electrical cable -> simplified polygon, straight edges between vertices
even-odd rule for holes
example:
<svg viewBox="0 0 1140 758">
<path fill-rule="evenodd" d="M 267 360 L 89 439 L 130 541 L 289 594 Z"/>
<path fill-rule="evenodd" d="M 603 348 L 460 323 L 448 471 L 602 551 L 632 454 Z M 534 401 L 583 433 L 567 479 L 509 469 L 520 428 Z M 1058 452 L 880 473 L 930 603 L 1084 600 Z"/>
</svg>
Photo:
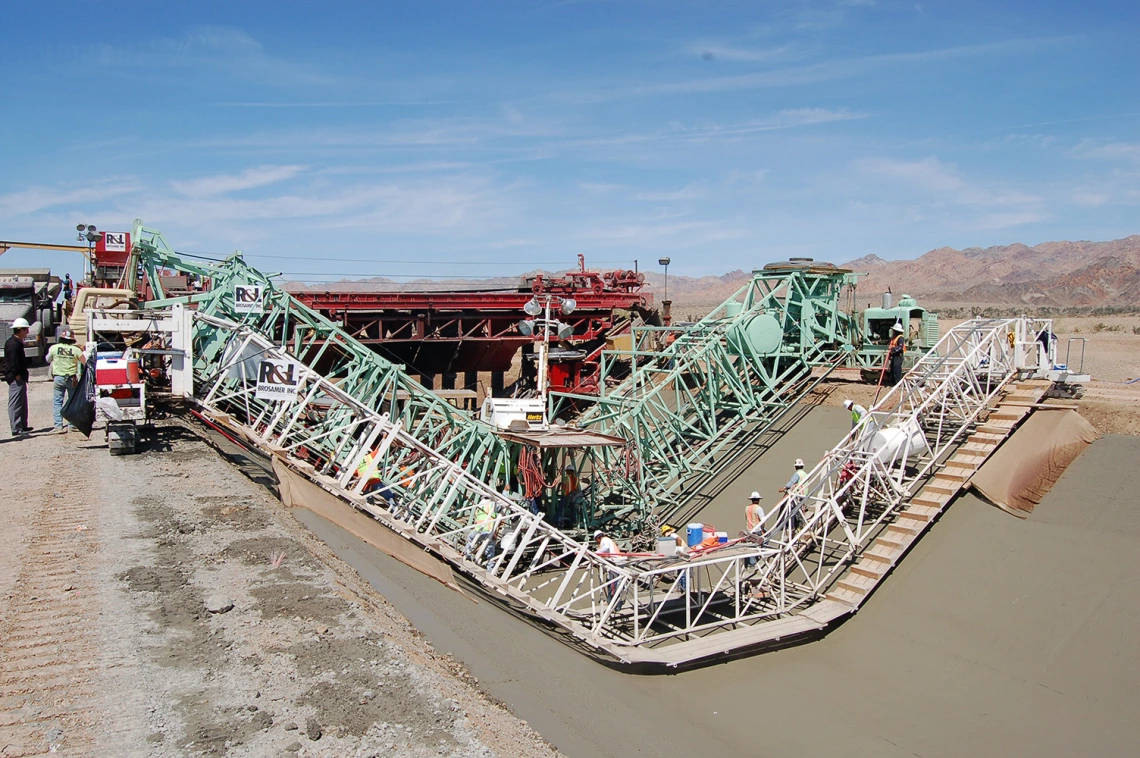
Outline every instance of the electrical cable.
<svg viewBox="0 0 1140 758">
<path fill-rule="evenodd" d="M 455 261 L 444 261 L 417 259 L 413 260 L 383 259 L 354 257 L 346 258 L 319 256 L 320 261 L 398 264 L 459 265 L 564 265 L 564 260 L 540 260 L 534 259 L 512 260 L 482 261 L 461 260 Z M 255 253 L 253 254 L 243 254 L 243 257 L 274 260 L 298 260 L 311 261 L 317 259 L 314 255 L 298 256 L 281 255 L 268 253 Z M 224 258 L 213 258 L 209 256 L 223 255 L 219 253 L 187 252 L 178 251 L 179 255 L 215 260 L 224 260 Z M 592 262 L 597 263 L 634 263 L 634 259 L 601 259 Z"/>
</svg>

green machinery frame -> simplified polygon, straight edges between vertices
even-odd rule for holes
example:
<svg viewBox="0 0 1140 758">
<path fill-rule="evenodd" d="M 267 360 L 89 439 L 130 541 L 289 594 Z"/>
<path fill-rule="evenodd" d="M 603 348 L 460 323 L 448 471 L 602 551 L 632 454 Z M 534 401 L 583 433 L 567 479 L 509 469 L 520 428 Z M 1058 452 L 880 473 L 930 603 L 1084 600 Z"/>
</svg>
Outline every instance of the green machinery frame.
<svg viewBox="0 0 1140 758">
<path fill-rule="evenodd" d="M 160 308 L 176 303 L 195 303 L 200 313 L 234 322 L 275 342 L 297 361 L 319 372 L 361 403 L 401 422 L 403 428 L 492 486 L 512 470 L 514 450 L 491 429 L 468 416 L 407 375 L 401 366 L 387 361 L 315 311 L 306 307 L 275 284 L 272 278 L 247 264 L 238 253 L 218 263 L 200 263 L 186 260 L 168 245 L 160 232 L 145 227 L 137 220 L 133 229 L 134 253 L 153 290 L 154 299 L 146 303 L 147 308 Z M 251 379 L 234 370 L 257 355 L 233 355 L 233 334 L 201 319 L 195 321 L 194 347 L 195 371 L 208 380 L 217 371 L 230 371 L 228 382 L 235 386 Z M 303 451 L 316 467 L 325 464 L 350 442 L 354 429 L 343 426 L 342 410 L 331 406 L 319 421 L 329 430 Z M 172 297 L 162 290 L 162 271 L 170 269 L 209 280 L 208 291 Z M 234 285 L 258 285 L 264 290 L 264 305 L 261 313 L 242 313 L 235 307 Z M 385 450 L 385 456 L 375 463 L 379 471 L 398 470 L 414 452 L 401 448 Z"/>
<path fill-rule="evenodd" d="M 744 439 L 768 431 L 836 366 L 853 361 L 859 331 L 852 316 L 840 310 L 844 289 L 854 285 L 856 274 L 829 265 L 788 263 L 758 269 L 749 282 L 698 323 L 681 327 L 634 327 L 633 348 L 602 353 L 598 396 L 552 393 L 551 415 L 571 415 L 571 408 L 580 411 L 573 421 L 577 426 L 632 440 L 638 456 L 635 473 L 609 492 L 608 510 L 618 516 L 630 509 L 652 512 L 668 520 L 741 448 Z"/>
<path fill-rule="evenodd" d="M 856 275 L 829 265 L 789 263 L 769 265 L 699 323 L 683 327 L 636 327 L 632 351 L 607 351 L 601 362 L 601 396 L 552 394 L 552 417 L 584 408 L 570 423 L 631 441 L 627 448 L 602 448 L 576 454 L 590 477 L 585 504 L 576 514 L 575 528 L 589 528 L 614 521 L 641 529 L 648 513 L 665 519 L 682 507 L 750 437 L 773 427 L 835 366 L 853 363 L 860 338 L 857 322 L 840 308 L 845 287 L 853 286 Z M 472 419 L 313 310 L 307 308 L 236 254 L 220 262 L 195 262 L 173 250 L 159 233 L 136 222 L 133 235 L 138 266 L 153 289 L 152 309 L 177 302 L 194 304 L 201 313 L 236 323 L 267 338 L 363 404 L 400 422 L 406 431 L 460 465 L 489 486 L 498 487 L 515 477 L 520 446 L 502 439 L 492 427 Z M 234 387 L 250 380 L 233 369 L 254 356 L 234 355 L 232 336 L 199 319 L 195 328 L 195 369 L 209 379 L 210 372 L 230 371 Z M 319 468 L 353 440 L 333 407 L 319 420 L 329 431 L 303 450 Z M 209 280 L 208 291 L 169 295 L 162 288 L 162 272 L 172 270 Z M 262 312 L 243 314 L 234 301 L 234 287 L 239 284 L 261 286 L 265 294 Z M 387 448 L 376 464 L 381 472 L 395 472 L 408 462 L 409 450 Z"/>
</svg>

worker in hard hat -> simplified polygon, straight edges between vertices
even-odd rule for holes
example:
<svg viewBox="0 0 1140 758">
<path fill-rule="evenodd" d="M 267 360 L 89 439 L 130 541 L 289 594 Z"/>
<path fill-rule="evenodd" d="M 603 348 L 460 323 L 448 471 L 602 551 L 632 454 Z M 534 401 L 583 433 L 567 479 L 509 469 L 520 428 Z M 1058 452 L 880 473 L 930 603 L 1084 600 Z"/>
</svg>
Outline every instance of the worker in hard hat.
<svg viewBox="0 0 1140 758">
<path fill-rule="evenodd" d="M 666 557 L 690 558 L 690 549 L 684 537 L 673 526 L 667 525 L 662 528 L 662 536 L 666 538 L 672 538 L 674 541 L 672 556 L 666 551 Z M 681 591 L 687 591 L 687 569 L 679 569 L 677 573 L 679 578 L 678 586 Z"/>
<path fill-rule="evenodd" d="M 765 519 L 765 513 L 760 502 L 763 498 L 758 491 L 754 491 L 750 494 L 748 503 L 745 507 L 745 518 L 747 531 L 752 532 L 762 532 L 762 525 Z"/>
<path fill-rule="evenodd" d="M 27 392 L 29 377 L 29 365 L 24 348 L 24 341 L 30 330 L 30 323 L 25 318 L 15 318 L 11 325 L 11 335 L 4 344 L 3 378 L 9 385 L 8 412 L 12 437 L 21 437 L 34 430 L 28 423 L 28 397 Z"/>
<path fill-rule="evenodd" d="M 805 466 L 803 459 L 797 458 L 794 462 L 794 473 L 784 487 L 779 491 L 789 495 L 786 515 L 783 520 L 783 524 L 786 530 L 793 532 L 798 529 L 803 520 L 802 515 L 803 495 L 804 489 L 803 485 L 806 475 L 804 470 Z"/>
<path fill-rule="evenodd" d="M 754 491 L 750 494 L 748 503 L 745 507 L 745 517 L 746 529 L 748 533 L 763 536 L 765 532 L 763 526 L 766 516 L 760 501 L 763 499 L 758 491 Z M 746 564 L 751 567 L 755 565 L 758 559 L 755 557 L 746 558 Z"/>
<path fill-rule="evenodd" d="M 607 558 L 616 564 L 624 564 L 626 560 L 614 539 L 601 530 L 597 530 L 592 534 L 597 544 L 596 554 Z M 619 572 L 605 571 L 602 578 L 603 582 L 603 592 L 607 601 L 612 601 L 616 590 L 616 586 L 620 576 Z M 614 611 L 620 608 L 620 602 Z"/>
<path fill-rule="evenodd" d="M 49 348 L 47 355 L 53 381 L 53 404 L 54 432 L 63 433 L 71 428 L 69 424 L 65 426 L 62 411 L 65 405 L 71 402 L 72 396 L 78 385 L 86 359 L 84 352 L 75 345 L 74 333 L 66 328 L 59 331 L 57 343 Z"/>
<path fill-rule="evenodd" d="M 901 322 L 897 322 L 891 327 L 892 337 L 888 346 L 889 382 L 892 386 L 898 384 L 902 377 L 903 371 L 903 359 L 906 348 L 905 329 Z"/>
<path fill-rule="evenodd" d="M 867 413 L 867 409 L 848 398 L 843 401 L 844 408 L 851 413 L 851 427 L 853 430 Z"/>
<path fill-rule="evenodd" d="M 674 548 L 671 556 L 666 552 L 666 557 L 681 556 L 687 557 L 689 554 L 689 548 L 683 536 L 672 526 L 666 525 L 662 530 L 662 536 L 668 538 L 673 538 L 674 542 Z"/>
<path fill-rule="evenodd" d="M 489 546 L 497 515 L 494 501 L 489 498 L 484 498 L 477 505 L 474 512 L 474 522 L 468 534 L 465 550 L 465 556 L 470 560 L 477 560 L 481 553 L 485 552 Z"/>
</svg>

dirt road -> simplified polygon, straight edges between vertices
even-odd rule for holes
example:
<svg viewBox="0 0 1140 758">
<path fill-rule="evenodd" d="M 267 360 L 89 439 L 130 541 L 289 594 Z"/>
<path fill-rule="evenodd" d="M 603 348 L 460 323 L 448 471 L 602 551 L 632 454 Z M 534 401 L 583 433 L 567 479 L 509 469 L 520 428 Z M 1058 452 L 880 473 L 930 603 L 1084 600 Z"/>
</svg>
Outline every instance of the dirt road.
<svg viewBox="0 0 1140 758">
<path fill-rule="evenodd" d="M 517 718 L 482 695 L 462 665 L 435 653 L 416 630 L 284 510 L 280 503 L 181 425 L 167 422 L 139 456 L 109 457 L 100 432 L 89 441 L 76 433 L 0 440 L 5 541 L 0 557 L 0 757 L 44 754 L 107 756 L 231 755 L 236 756 L 551 755 L 555 752 Z M 50 385 L 35 373 L 31 387 L 31 422 L 38 427 L 50 427 Z"/>
</svg>

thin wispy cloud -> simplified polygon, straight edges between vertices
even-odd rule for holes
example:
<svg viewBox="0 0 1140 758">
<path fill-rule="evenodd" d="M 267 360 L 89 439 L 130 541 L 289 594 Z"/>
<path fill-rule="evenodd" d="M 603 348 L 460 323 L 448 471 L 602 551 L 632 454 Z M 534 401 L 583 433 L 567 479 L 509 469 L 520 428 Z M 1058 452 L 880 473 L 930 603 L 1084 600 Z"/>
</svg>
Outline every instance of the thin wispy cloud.
<svg viewBox="0 0 1140 758">
<path fill-rule="evenodd" d="M 297 165 L 287 166 L 263 166 L 247 169 L 238 174 L 209 176 L 191 180 L 170 182 L 173 189 L 180 194 L 192 197 L 207 197 L 225 195 L 235 192 L 257 188 L 285 181 L 297 176 L 306 167 Z"/>
<path fill-rule="evenodd" d="M 88 206 L 114 198 L 132 194 L 138 191 L 139 185 L 132 180 L 117 178 L 99 181 L 89 186 L 48 187 L 34 186 L 0 196 L 0 218 L 16 218 L 20 216 L 33 214 L 44 210 L 63 207 Z"/>
<path fill-rule="evenodd" d="M 326 87 L 342 84 L 340 79 L 290 58 L 270 53 L 261 42 L 244 30 L 225 26 L 198 26 L 177 37 L 161 37 L 136 41 L 129 46 L 117 42 L 94 46 L 85 58 L 84 65 L 116 69 L 130 69 L 153 75 L 157 72 L 178 70 L 198 74 L 208 71 L 222 72 L 226 75 L 282 88 L 297 85 Z"/>
<path fill-rule="evenodd" d="M 567 92 L 550 96 L 550 100 L 576 104 L 598 103 L 635 98 L 723 93 L 761 89 L 794 87 L 859 78 L 893 67 L 976 57 L 1010 54 L 1060 42 L 1059 38 L 1034 38 L 932 49 L 921 51 L 888 53 L 829 60 L 751 73 L 644 84 L 587 92 Z"/>
<path fill-rule="evenodd" d="M 898 184 L 910 192 L 909 204 L 932 209 L 954 207 L 970 209 L 973 213 L 970 223 L 981 229 L 996 229 L 1028 224 L 1044 220 L 1049 216 L 1044 210 L 1045 200 L 1041 195 L 1022 191 L 1014 187 L 983 186 L 964 177 L 955 166 L 946 164 L 932 156 L 914 161 L 902 161 L 883 157 L 858 160 L 853 165 L 855 169 L 868 177 Z"/>
<path fill-rule="evenodd" d="M 1102 142 L 1095 140 L 1083 140 L 1073 148 L 1072 153 L 1075 157 L 1087 159 L 1114 161 L 1140 162 L 1140 142 Z"/>
</svg>

